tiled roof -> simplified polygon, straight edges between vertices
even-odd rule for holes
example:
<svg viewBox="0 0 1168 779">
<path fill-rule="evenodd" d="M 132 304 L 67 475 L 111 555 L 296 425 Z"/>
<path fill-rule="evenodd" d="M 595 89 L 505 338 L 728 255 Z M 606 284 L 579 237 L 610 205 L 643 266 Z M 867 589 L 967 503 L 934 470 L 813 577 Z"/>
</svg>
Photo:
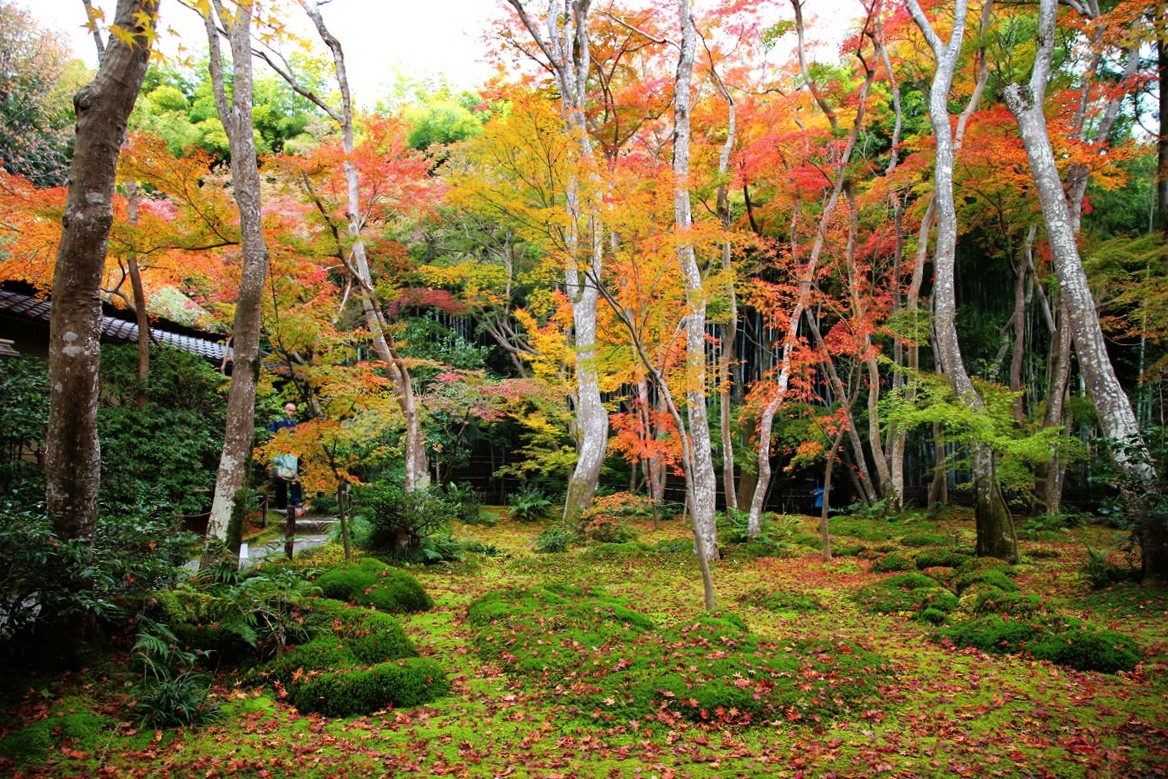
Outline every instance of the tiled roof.
<svg viewBox="0 0 1168 779">
<path fill-rule="evenodd" d="M 188 352 L 199 355 L 218 363 L 230 356 L 230 349 L 224 344 L 203 338 L 180 334 L 152 326 L 150 335 L 154 341 Z M 51 305 L 50 301 L 0 289 L 0 314 L 7 314 L 27 319 L 49 322 L 51 314 Z M 102 340 L 116 343 L 133 343 L 138 340 L 138 324 L 103 315 Z"/>
</svg>

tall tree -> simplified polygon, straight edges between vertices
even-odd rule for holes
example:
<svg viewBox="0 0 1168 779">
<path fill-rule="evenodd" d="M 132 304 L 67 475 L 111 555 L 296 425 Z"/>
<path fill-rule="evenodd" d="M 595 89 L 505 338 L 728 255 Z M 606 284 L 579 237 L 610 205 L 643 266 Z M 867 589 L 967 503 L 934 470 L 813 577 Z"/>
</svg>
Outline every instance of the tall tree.
<svg viewBox="0 0 1168 779">
<path fill-rule="evenodd" d="M 144 77 L 154 34 L 158 0 L 119 0 L 111 29 L 111 38 L 94 81 L 80 90 L 74 100 L 77 119 L 77 133 L 54 276 L 49 355 L 51 397 L 46 452 L 46 505 L 59 538 L 92 540 L 95 527 L 101 462 L 97 430 L 98 375 L 100 359 L 101 304 L 99 292 L 113 214 L 113 195 L 119 150 L 126 131 L 128 119 Z"/>
<path fill-rule="evenodd" d="M 395 348 L 374 283 L 367 254 L 364 232 L 370 209 L 362 205 L 360 174 L 354 160 L 354 113 L 346 61 L 341 43 L 329 30 L 321 13 L 319 0 L 301 0 L 300 4 L 330 52 L 341 100 L 340 108 L 330 105 L 317 92 L 302 85 L 287 63 L 278 63 L 265 54 L 264 59 L 300 94 L 322 109 L 339 126 L 344 156 L 342 163 L 346 186 L 349 252 L 340 257 L 347 273 L 357 284 L 366 325 L 373 339 L 375 349 L 393 383 L 395 393 L 406 424 L 404 489 L 408 493 L 429 485 L 429 469 L 422 430 L 422 420 L 408 365 Z"/>
<path fill-rule="evenodd" d="M 253 2 L 241 0 L 230 7 L 222 0 L 214 0 L 203 17 L 210 50 L 209 66 L 212 75 L 216 108 L 230 143 L 233 193 L 239 210 L 242 262 L 241 282 L 235 308 L 232 342 L 234 354 L 231 386 L 228 393 L 226 430 L 206 540 L 204 563 L 211 562 L 215 553 L 214 542 L 225 540 L 233 506 L 238 494 L 245 486 L 253 445 L 255 397 L 260 358 L 261 309 L 268 266 L 268 253 L 261 221 L 261 183 L 254 137 L 252 88 L 253 80 L 251 35 Z M 222 28 L 230 44 L 232 71 L 232 99 L 228 100 L 218 24 Z"/>
<path fill-rule="evenodd" d="M 598 290 L 587 279 L 601 277 L 604 249 L 603 231 L 596 208 L 587 207 L 582 198 L 581 172 L 593 161 L 593 147 L 586 121 L 586 99 L 590 62 L 588 23 L 591 0 L 549 0 L 544 20 L 546 36 L 521 0 L 508 0 L 552 71 L 559 92 L 562 114 L 575 145 L 576 165 L 569 166 L 569 179 L 566 184 L 566 207 L 568 219 L 564 265 L 565 290 L 571 302 L 576 363 L 576 389 L 577 461 L 568 485 L 564 511 L 565 521 L 574 522 L 593 499 L 606 450 L 608 431 L 608 415 L 600 396 L 596 348 Z"/>
<path fill-rule="evenodd" d="M 956 328 L 955 268 L 957 225 L 953 181 L 955 148 L 953 129 L 950 123 L 948 97 L 961 52 L 968 0 L 956 0 L 952 7 L 953 21 L 949 41 L 943 41 L 924 14 L 917 0 L 908 0 L 909 12 L 924 35 L 934 55 L 936 66 L 930 90 L 929 111 L 935 142 L 934 193 L 936 216 L 934 307 L 936 340 L 935 353 L 956 395 L 973 409 L 984 410 L 984 404 L 965 369 Z M 971 455 L 971 466 L 976 504 L 977 551 L 980 555 L 1016 559 L 1017 553 L 1011 517 L 994 475 L 993 453 L 987 446 L 973 443 Z"/>
<path fill-rule="evenodd" d="M 1139 426 L 1130 401 L 1119 382 L 1109 357 L 1090 288 L 1077 247 L 1074 220 L 1059 176 L 1044 112 L 1044 100 L 1051 70 L 1055 42 L 1058 5 L 1055 0 L 1041 0 L 1039 13 L 1038 52 L 1027 89 L 1016 83 L 1006 86 L 1004 95 L 1007 105 L 1017 121 L 1042 209 L 1055 269 L 1060 285 L 1081 373 L 1096 410 L 1104 435 L 1116 444 L 1118 462 L 1148 489 L 1152 488 L 1152 472 Z M 1140 531 L 1144 574 L 1168 579 L 1168 523 L 1154 512 L 1144 511 Z M 1137 506 L 1144 500 L 1132 494 Z"/>
</svg>

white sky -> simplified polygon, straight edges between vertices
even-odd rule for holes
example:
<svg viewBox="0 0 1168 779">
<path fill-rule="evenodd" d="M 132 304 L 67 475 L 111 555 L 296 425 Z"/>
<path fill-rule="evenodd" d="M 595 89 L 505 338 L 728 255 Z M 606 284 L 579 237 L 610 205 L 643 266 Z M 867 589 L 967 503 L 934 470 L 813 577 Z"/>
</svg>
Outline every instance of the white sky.
<svg viewBox="0 0 1168 779">
<path fill-rule="evenodd" d="M 355 98 L 359 103 L 373 104 L 395 80 L 395 70 L 417 77 L 443 73 L 455 87 L 472 87 L 484 81 L 492 72 L 482 60 L 483 44 L 478 38 L 488 18 L 498 15 L 502 0 L 334 0 L 321 8 L 325 22 L 344 48 Z M 66 34 L 77 54 L 92 66 L 97 62 L 92 36 L 84 29 L 86 18 L 82 0 L 15 0 L 33 14 L 44 27 Z M 161 0 L 162 52 L 174 53 L 180 42 L 190 51 L 203 51 L 206 39 L 198 15 L 171 0 Z M 117 0 L 94 0 L 94 4 L 105 11 L 108 19 L 112 16 Z M 174 28 L 179 37 L 165 34 L 166 28 Z M 256 63 L 257 74 L 267 68 L 261 63 Z M 303 35 L 310 29 L 305 18 Z M 311 37 L 315 45 L 317 38 L 314 30 Z"/>
<path fill-rule="evenodd" d="M 354 98 L 360 104 L 371 105 L 388 92 L 397 72 L 417 77 L 443 73 L 455 88 L 471 88 L 484 82 L 493 72 L 483 60 L 485 44 L 480 38 L 488 20 L 500 16 L 506 0 L 332 0 L 321 10 L 327 25 L 344 47 Z M 26 7 L 46 27 L 66 34 L 78 56 L 94 67 L 97 59 L 92 37 L 84 28 L 86 18 L 82 0 L 15 0 Z M 173 0 L 162 0 L 161 51 L 172 55 L 181 44 L 189 51 L 203 51 L 206 42 L 198 15 Z M 811 39 L 838 39 L 860 13 L 859 0 L 803 0 Z M 318 45 L 316 33 L 298 10 L 290 16 L 303 25 L 300 31 Z M 117 0 L 94 0 L 94 4 L 111 17 Z M 784 16 L 791 14 L 785 0 L 768 0 Z M 257 74 L 267 67 L 257 63 Z M 317 51 L 323 57 L 324 50 L 321 44 Z M 178 35 L 165 33 L 172 28 Z"/>
</svg>

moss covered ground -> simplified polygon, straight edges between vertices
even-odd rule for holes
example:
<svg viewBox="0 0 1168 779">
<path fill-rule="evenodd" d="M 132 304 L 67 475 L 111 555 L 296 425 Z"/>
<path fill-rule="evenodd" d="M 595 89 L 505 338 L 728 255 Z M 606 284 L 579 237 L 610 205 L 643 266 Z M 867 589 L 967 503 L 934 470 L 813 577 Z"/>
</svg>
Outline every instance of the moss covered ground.
<svg viewBox="0 0 1168 779">
<path fill-rule="evenodd" d="M 1023 562 L 1000 577 L 976 575 L 995 566 L 966 562 L 973 543 L 973 521 L 959 516 L 940 522 L 849 519 L 833 524 L 833 541 L 855 553 L 826 563 L 806 545 L 775 546 L 776 557 L 726 546 L 727 557 L 714 566 L 720 620 L 703 621 L 701 582 L 680 522 L 632 524 L 639 542 L 536 555 L 531 544 L 545 526 L 507 521 L 459 528 L 459 535 L 506 551 L 445 567 L 411 568 L 435 604 L 430 611 L 395 615 L 421 657 L 442 667 L 451 691 L 424 705 L 341 719 L 297 711 L 275 685 L 257 686 L 224 671 L 214 680 L 219 719 L 183 730 L 143 730 L 129 718 L 126 661 L 116 653 L 82 673 L 51 677 L 10 673 L 1 684 L 0 775 L 28 777 L 183 776 L 850 777 L 1123 777 L 1168 776 L 1168 591 L 1128 582 L 1095 592 L 1082 581 L 1087 546 L 1103 547 L 1111 531 L 1081 527 L 1052 540 L 1022 542 Z M 957 644 L 946 631 L 997 614 L 1016 621 L 1037 615 L 1114 631 L 1138 649 L 1140 660 L 1130 672 L 1081 671 L 1034 657 L 1023 646 L 994 651 Z M 913 595 L 899 609 L 878 590 L 906 573 L 879 573 L 877 560 L 894 553 L 919 565 L 934 604 L 944 600 L 940 626 L 920 618 L 922 603 Z M 716 710 L 729 687 L 747 704 Z M 798 533 L 815 533 L 810 517 Z"/>
</svg>

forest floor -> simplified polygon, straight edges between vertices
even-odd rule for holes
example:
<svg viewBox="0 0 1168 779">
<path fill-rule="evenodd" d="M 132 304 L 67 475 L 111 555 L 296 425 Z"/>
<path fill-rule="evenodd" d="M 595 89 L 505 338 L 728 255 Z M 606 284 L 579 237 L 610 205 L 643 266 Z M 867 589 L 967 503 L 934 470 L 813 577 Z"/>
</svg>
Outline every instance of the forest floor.
<svg viewBox="0 0 1168 779">
<path fill-rule="evenodd" d="M 808 639 L 857 644 L 886 658 L 879 698 L 834 717 L 781 717 L 748 725 L 711 715 L 708 722 L 664 715 L 629 721 L 575 708 L 564 686 L 508 673 L 503 664 L 484 655 L 467 620 L 468 604 L 487 593 L 508 588 L 553 584 L 599 588 L 662 626 L 683 624 L 702 613 L 702 585 L 689 553 L 655 554 L 629 546 L 575 547 L 562 554 L 535 554 L 532 541 L 547 526 L 510 522 L 458 527 L 457 536 L 497 547 L 499 556 L 474 555 L 460 564 L 411 569 L 436 601 L 433 611 L 399 617 L 421 654 L 440 661 L 451 683 L 451 694 L 425 706 L 342 719 L 300 713 L 281 701 L 279 689 L 247 687 L 224 673 L 212 692 L 221 715 L 209 724 L 170 730 L 142 730 L 129 719 L 125 657 L 65 677 L 12 677 L 2 685 L 0 739 L 37 720 L 93 712 L 91 732 L 69 738 L 57 730 L 45 757 L 19 764 L 0 757 L 0 775 L 31 777 L 403 776 L 628 777 L 1125 777 L 1168 776 L 1168 589 L 1125 582 L 1094 591 L 1083 582 L 1086 548 L 1113 545 L 1115 531 L 1093 526 L 1042 534 L 1042 541 L 1022 541 L 1023 563 L 1013 569 L 1013 581 L 1060 612 L 1132 636 L 1145 658 L 1132 673 L 1081 672 L 1021 655 L 996 655 L 938 640 L 935 628 L 904 613 L 870 614 L 855 597 L 858 590 L 890 576 L 872 571 L 873 562 L 914 534 L 937 533 L 955 547 L 972 548 L 973 522 L 960 516 L 943 521 L 852 520 L 848 530 L 869 540 L 837 536 L 832 540 L 851 555 L 826 563 L 810 548 L 780 557 L 752 557 L 733 548 L 713 569 L 719 608 L 738 615 L 768 648 Z M 809 611 L 769 610 L 758 604 L 758 590 L 811 594 L 822 607 Z M 674 521 L 633 526 L 647 545 L 690 538 L 686 526 Z M 815 533 L 815 519 L 803 518 L 801 532 Z"/>
</svg>

